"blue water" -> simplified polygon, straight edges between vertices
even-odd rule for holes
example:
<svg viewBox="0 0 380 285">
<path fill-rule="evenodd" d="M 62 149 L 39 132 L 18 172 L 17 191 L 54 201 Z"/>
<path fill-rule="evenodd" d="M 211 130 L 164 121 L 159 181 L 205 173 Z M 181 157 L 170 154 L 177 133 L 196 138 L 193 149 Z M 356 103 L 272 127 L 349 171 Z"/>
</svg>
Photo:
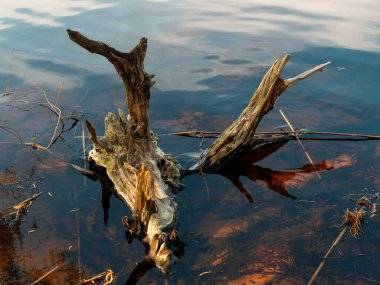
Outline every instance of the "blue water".
<svg viewBox="0 0 380 285">
<path fill-rule="evenodd" d="M 106 42 L 119 49 L 129 51 L 143 35 L 149 39 L 145 69 L 156 76 L 150 110 L 151 127 L 159 136 L 161 148 L 178 157 L 184 165 L 200 152 L 200 141 L 167 135 L 172 132 L 196 129 L 221 131 L 237 117 L 268 68 L 277 57 L 289 52 L 293 56 L 282 74 L 284 78 L 292 77 L 323 62 L 333 61 L 322 73 L 318 73 L 288 90 L 261 123 L 260 130 L 270 130 L 285 124 L 277 110 L 282 109 L 296 128 L 330 131 L 380 134 L 378 89 L 377 84 L 380 65 L 379 1 L 369 0 L 354 3 L 348 0 L 332 1 L 127 1 L 53 1 L 3 1 L 0 13 L 0 94 L 7 95 L 0 97 L 0 125 L 14 129 L 24 142 L 34 142 L 44 146 L 49 143 L 55 123 L 55 116 L 39 104 L 45 102 L 41 89 L 61 108 L 64 117 L 72 115 L 81 119 L 75 127 L 54 144 L 50 153 L 25 147 L 14 135 L 0 129 L 0 211 L 40 191 L 45 193 L 31 205 L 29 213 L 19 226 L 1 228 L 0 256 L 0 284 L 29 284 L 57 265 L 61 266 L 45 280 L 46 284 L 75 284 L 79 277 L 78 267 L 82 268 L 81 276 L 88 277 L 112 268 L 117 277 L 115 284 L 124 284 L 135 267 L 145 254 L 143 246 L 137 241 L 127 244 L 120 218 L 131 213 L 120 201 L 112 196 L 108 222 L 104 223 L 101 187 L 69 167 L 68 162 L 83 166 L 81 137 L 84 119 L 89 119 L 102 135 L 104 114 L 125 107 L 122 84 L 112 66 L 104 59 L 80 48 L 67 38 L 66 28 L 76 29 L 88 37 Z M 334 170 L 321 172 L 322 180 L 311 174 L 290 180 L 285 188 L 298 200 L 293 200 L 268 190 L 270 178 L 259 177 L 253 182 L 244 176 L 240 178 L 256 202 L 251 205 L 227 178 L 206 174 L 207 188 L 199 175 L 184 178 L 187 188 L 176 197 L 180 210 L 179 236 L 186 245 L 185 253 L 170 275 L 164 275 L 152 268 L 138 284 L 251 284 L 306 284 L 320 260 L 339 233 L 338 225 L 346 208 L 354 209 L 355 205 L 348 199 L 351 194 L 373 194 L 380 190 L 380 147 L 378 141 L 304 141 L 305 146 L 316 163 L 335 160 Z M 347 236 L 327 261 L 315 284 L 375 284 L 380 283 L 378 215 L 368 221 L 358 239 Z M 300 168 L 309 163 L 299 145 L 293 140 L 257 164 L 262 168 L 271 170 L 266 175 Z M 3 177 L 10 170 L 16 174 L 10 184 Z M 337 167 L 337 158 L 346 159 L 343 167 Z M 84 147 L 91 148 L 87 139 Z"/>
</svg>

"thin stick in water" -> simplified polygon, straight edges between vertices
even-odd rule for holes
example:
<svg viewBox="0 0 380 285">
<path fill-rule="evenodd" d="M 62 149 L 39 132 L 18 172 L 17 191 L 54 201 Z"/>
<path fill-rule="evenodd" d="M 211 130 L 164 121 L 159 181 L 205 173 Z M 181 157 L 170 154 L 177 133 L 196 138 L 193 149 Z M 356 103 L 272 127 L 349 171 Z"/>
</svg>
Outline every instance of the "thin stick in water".
<svg viewBox="0 0 380 285">
<path fill-rule="evenodd" d="M 59 265 L 55 267 L 42 276 L 32 283 L 29 285 L 34 285 L 38 283 L 48 276 L 55 271 L 60 267 L 62 266 Z"/>
<path fill-rule="evenodd" d="M 311 158 L 311 157 L 304 146 L 299 138 L 297 133 L 293 127 L 290 122 L 282 111 L 281 108 L 279 111 L 281 115 L 291 130 L 294 134 L 297 140 L 297 141 L 301 147 L 309 161 L 313 167 L 319 179 L 321 179 L 319 172 L 316 167 L 315 164 Z"/>
<path fill-rule="evenodd" d="M 311 285 L 314 281 L 319 273 L 323 267 L 327 259 L 335 246 L 337 245 L 344 235 L 348 228 L 346 225 L 341 231 L 340 233 L 327 252 L 324 257 L 321 258 L 321 261 L 318 267 L 311 278 L 307 284 L 307 285 Z"/>
<path fill-rule="evenodd" d="M 355 237 L 357 236 L 360 230 L 360 227 L 364 220 L 364 213 L 365 206 L 362 206 L 359 211 L 355 210 L 354 212 L 347 210 L 345 214 L 343 223 L 340 225 L 344 226 L 340 233 L 328 250 L 324 257 L 322 257 L 320 264 L 307 284 L 307 285 L 311 285 L 312 284 L 323 267 L 326 261 L 333 249 L 339 242 L 342 238 L 347 230 L 349 229 L 352 236 Z M 373 205 L 368 205 L 371 206 Z"/>
</svg>

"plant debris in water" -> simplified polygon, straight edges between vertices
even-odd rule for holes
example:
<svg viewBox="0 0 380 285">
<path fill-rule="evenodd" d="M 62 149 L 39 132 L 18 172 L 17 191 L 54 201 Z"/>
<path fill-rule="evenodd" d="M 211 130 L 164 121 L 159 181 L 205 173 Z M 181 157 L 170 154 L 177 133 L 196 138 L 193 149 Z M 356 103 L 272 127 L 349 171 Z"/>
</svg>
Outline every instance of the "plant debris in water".
<svg viewBox="0 0 380 285">
<path fill-rule="evenodd" d="M 358 210 L 351 211 L 347 209 L 345 212 L 344 216 L 344 220 L 340 226 L 344 226 L 349 227 L 350 234 L 354 237 L 358 236 L 361 230 L 361 227 L 365 220 L 365 217 L 366 211 L 362 209 Z"/>
<path fill-rule="evenodd" d="M 353 237 L 357 237 L 360 234 L 363 223 L 364 224 L 367 212 L 370 218 L 372 218 L 376 215 L 377 209 L 377 202 L 379 199 L 379 193 L 374 193 L 376 194 L 370 195 L 366 194 L 361 196 L 360 198 L 354 199 L 350 197 L 349 199 L 355 202 L 356 206 L 361 208 L 351 211 L 347 209 L 344 214 L 343 221 L 341 225 L 349 228 L 350 233 Z"/>
</svg>

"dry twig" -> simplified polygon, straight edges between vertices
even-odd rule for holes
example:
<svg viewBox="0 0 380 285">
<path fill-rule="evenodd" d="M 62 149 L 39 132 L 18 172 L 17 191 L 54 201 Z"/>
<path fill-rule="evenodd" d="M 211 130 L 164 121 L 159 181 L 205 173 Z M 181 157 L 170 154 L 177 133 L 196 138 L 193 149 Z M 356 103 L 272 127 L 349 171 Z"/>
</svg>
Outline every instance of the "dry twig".
<svg viewBox="0 0 380 285">
<path fill-rule="evenodd" d="M 60 138 L 62 138 L 62 134 L 69 131 L 74 128 L 80 119 L 80 116 L 79 118 L 74 116 L 74 113 L 66 118 L 66 122 L 63 121 L 62 113 L 61 109 L 57 106 L 58 101 L 63 89 L 63 83 L 62 83 L 58 94 L 55 101 L 55 104 L 52 104 L 48 98 L 46 93 L 41 87 L 37 86 L 37 87 L 42 93 L 46 101 L 46 103 L 41 103 L 40 105 L 48 109 L 57 116 L 57 120 L 54 127 L 53 133 L 50 140 L 49 144 L 45 147 L 48 149 Z M 70 120 L 74 121 L 70 127 L 69 128 L 65 128 L 65 124 L 66 123 Z M 59 127 L 61 124 L 61 129 L 59 133 L 58 132 Z"/>
<path fill-rule="evenodd" d="M 321 258 L 321 261 L 318 267 L 311 278 L 307 284 L 307 285 L 311 285 L 314 281 L 322 269 L 326 261 L 333 249 L 339 242 L 344 235 L 348 228 L 346 225 L 341 231 L 340 233 L 328 250 L 324 257 Z"/>
<path fill-rule="evenodd" d="M 43 192 L 39 192 L 41 193 L 35 194 L 31 197 L 23 201 L 16 205 L 10 207 L 5 211 L 8 213 L 2 214 L 0 212 L 0 221 L 5 220 L 10 217 L 14 217 L 14 219 L 12 219 L 12 222 L 18 222 L 20 218 L 22 215 L 27 213 L 30 206 L 32 205 L 33 201 L 43 194 Z"/>
<path fill-rule="evenodd" d="M 96 282 L 103 281 L 102 283 L 95 283 L 97 284 L 102 285 L 106 285 L 110 284 L 114 281 L 115 277 L 113 272 L 110 268 L 106 271 L 89 278 L 81 280 L 80 282 L 75 285 L 96 284 L 94 283 Z"/>
</svg>

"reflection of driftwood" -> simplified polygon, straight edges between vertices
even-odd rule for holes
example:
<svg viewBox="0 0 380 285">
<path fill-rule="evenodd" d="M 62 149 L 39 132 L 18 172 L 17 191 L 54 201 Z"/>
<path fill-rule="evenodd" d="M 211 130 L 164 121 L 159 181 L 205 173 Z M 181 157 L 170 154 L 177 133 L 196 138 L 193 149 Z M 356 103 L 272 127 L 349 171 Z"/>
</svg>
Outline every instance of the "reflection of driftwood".
<svg viewBox="0 0 380 285">
<path fill-rule="evenodd" d="M 259 146 L 249 151 L 235 157 L 224 165 L 219 171 L 218 173 L 229 179 L 239 190 L 242 194 L 246 196 L 247 200 L 252 203 L 253 199 L 245 185 L 240 181 L 240 177 L 246 177 L 253 182 L 261 182 L 269 189 L 274 191 L 279 194 L 294 199 L 297 198 L 286 191 L 287 185 L 295 184 L 299 187 L 301 187 L 313 178 L 312 173 L 325 171 L 350 165 L 353 163 L 352 159 L 348 156 L 343 155 L 329 161 L 324 161 L 314 164 L 307 164 L 300 168 L 286 171 L 278 171 L 267 168 L 261 167 L 257 163 L 275 152 L 286 144 L 289 140 L 288 136 L 272 138 L 268 135 L 265 139 L 262 137 L 261 139 L 268 142 L 267 144 Z M 269 143 L 272 140 L 276 140 L 272 143 Z M 337 162 L 341 162 L 341 164 L 337 164 Z"/>
<path fill-rule="evenodd" d="M 254 138 L 256 128 L 264 115 L 272 109 L 278 98 L 286 89 L 299 81 L 324 68 L 329 62 L 316 67 L 294 78 L 284 80 L 280 78 L 280 74 L 289 59 L 289 54 L 277 60 L 266 74 L 251 101 L 239 117 L 214 143 L 206 154 L 204 160 L 188 171 L 181 171 L 180 166 L 170 155 L 166 154 L 158 148 L 155 135 L 150 131 L 148 113 L 150 95 L 150 88 L 154 85 L 153 76 L 145 72 L 143 64 L 147 48 L 147 38 L 142 38 L 137 46 L 127 53 L 119 51 L 101 42 L 90 40 L 76 31 L 68 30 L 69 38 L 90 52 L 99 54 L 107 58 L 115 67 L 123 82 L 126 93 L 126 102 L 129 113 L 127 117 L 120 111 L 118 115 L 110 113 L 105 118 L 105 137 L 98 138 L 94 127 L 87 121 L 87 126 L 93 147 L 89 155 L 90 159 L 95 163 L 97 167 L 105 169 L 107 175 L 114 185 L 117 194 L 129 207 L 133 214 L 132 219 L 124 218 L 123 222 L 131 234 L 135 235 L 144 242 L 148 249 L 147 263 L 151 260 L 156 267 L 166 272 L 175 259 L 169 245 L 171 240 L 176 240 L 175 227 L 178 213 L 176 204 L 173 199 L 174 190 L 181 188 L 180 179 L 181 175 L 187 175 L 201 170 L 205 172 L 217 172 L 229 161 L 244 151 L 281 140 L 285 136 L 271 136 L 271 140 L 264 136 L 260 139 Z"/>
</svg>

